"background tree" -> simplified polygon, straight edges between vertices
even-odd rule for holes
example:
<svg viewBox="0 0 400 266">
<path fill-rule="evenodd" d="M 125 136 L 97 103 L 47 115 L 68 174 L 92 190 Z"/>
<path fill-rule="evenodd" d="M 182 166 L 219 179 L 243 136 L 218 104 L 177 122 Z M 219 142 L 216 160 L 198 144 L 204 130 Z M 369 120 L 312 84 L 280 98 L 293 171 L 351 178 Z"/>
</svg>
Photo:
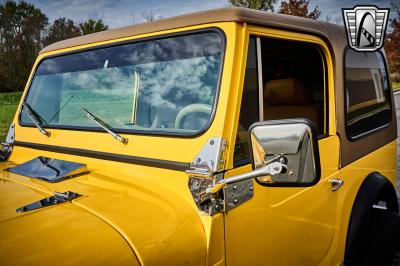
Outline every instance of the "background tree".
<svg viewBox="0 0 400 266">
<path fill-rule="evenodd" d="M 108 25 L 107 25 L 100 19 L 88 18 L 86 21 L 79 23 L 79 28 L 82 36 L 83 35 L 84 35 L 102 31 L 109 29 Z"/>
<path fill-rule="evenodd" d="M 400 0 L 392 0 L 391 2 L 392 12 L 395 12 L 395 18 L 390 20 L 390 25 L 391 31 L 386 36 L 384 46 L 385 44 L 385 51 L 387 56 L 390 75 L 393 82 L 400 82 Z"/>
<path fill-rule="evenodd" d="M 59 41 L 75 37 L 82 35 L 81 34 L 79 27 L 77 26 L 73 20 L 62 17 L 64 18 L 59 18 L 55 20 L 51 26 L 49 28 L 43 42 L 44 46 L 46 46 L 56 42 Z"/>
<path fill-rule="evenodd" d="M 145 21 L 149 22 L 150 21 L 154 21 L 162 18 L 162 16 L 157 15 L 154 10 L 150 9 L 148 10 L 146 10 L 141 14 L 142 16 L 145 20 Z"/>
<path fill-rule="evenodd" d="M 278 13 L 296 16 L 308 18 L 317 20 L 321 15 L 321 11 L 319 10 L 317 5 L 310 13 L 308 8 L 310 0 L 290 0 L 288 1 L 282 1 L 281 4 L 280 9 Z"/>
<path fill-rule="evenodd" d="M 254 9 L 264 11 L 274 11 L 274 4 L 278 1 L 276 0 L 229 0 L 230 5 L 236 7 L 242 7 Z"/>
<path fill-rule="evenodd" d="M 48 17 L 33 5 L 23 1 L 17 3 L 13 1 L 7 1 L 0 5 L 0 87 L 2 91 L 13 91 L 22 90 L 38 52 L 42 47 L 42 41 L 46 26 L 48 25 Z"/>
</svg>

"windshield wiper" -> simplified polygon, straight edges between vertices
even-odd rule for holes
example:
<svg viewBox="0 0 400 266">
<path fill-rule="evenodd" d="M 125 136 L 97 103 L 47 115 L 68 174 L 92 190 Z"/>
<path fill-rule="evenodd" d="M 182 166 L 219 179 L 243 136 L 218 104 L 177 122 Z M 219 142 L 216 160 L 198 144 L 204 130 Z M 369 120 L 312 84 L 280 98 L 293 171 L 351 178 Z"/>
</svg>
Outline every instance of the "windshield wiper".
<svg viewBox="0 0 400 266">
<path fill-rule="evenodd" d="M 81 111 L 90 119 L 100 126 L 102 128 L 108 133 L 114 137 L 112 138 L 114 138 L 124 144 L 126 144 L 128 143 L 128 139 L 123 137 L 112 130 L 111 126 L 106 123 L 83 107 L 80 107 Z"/>
<path fill-rule="evenodd" d="M 25 103 L 23 103 L 23 107 L 25 108 L 27 113 L 29 117 L 40 132 L 41 133 L 46 136 L 48 137 L 52 134 L 44 128 L 44 119 L 36 112 L 34 110 L 29 104 Z"/>
</svg>

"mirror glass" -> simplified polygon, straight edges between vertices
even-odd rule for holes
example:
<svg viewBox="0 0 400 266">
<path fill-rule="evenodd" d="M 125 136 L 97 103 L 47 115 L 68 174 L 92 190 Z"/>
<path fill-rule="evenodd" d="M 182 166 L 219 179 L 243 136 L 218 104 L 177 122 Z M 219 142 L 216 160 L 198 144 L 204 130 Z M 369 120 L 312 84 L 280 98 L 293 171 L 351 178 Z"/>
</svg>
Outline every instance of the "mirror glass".
<svg viewBox="0 0 400 266">
<path fill-rule="evenodd" d="M 287 166 L 285 173 L 272 176 L 266 176 L 257 178 L 259 182 L 272 185 L 287 184 L 301 185 L 305 186 L 314 184 L 320 179 L 320 171 L 318 147 L 316 132 L 311 123 L 307 120 L 284 120 L 268 121 L 254 124 L 250 129 L 250 134 L 253 157 L 253 163 L 255 170 L 274 161 L 279 161 Z"/>
</svg>

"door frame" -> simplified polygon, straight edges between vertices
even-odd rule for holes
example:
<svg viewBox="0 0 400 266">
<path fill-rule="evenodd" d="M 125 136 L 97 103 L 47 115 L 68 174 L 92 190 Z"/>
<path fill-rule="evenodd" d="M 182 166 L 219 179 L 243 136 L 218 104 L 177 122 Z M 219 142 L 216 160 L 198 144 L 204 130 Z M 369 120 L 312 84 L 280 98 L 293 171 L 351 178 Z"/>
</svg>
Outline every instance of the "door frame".
<svg viewBox="0 0 400 266">
<path fill-rule="evenodd" d="M 233 149 L 236 139 L 236 134 L 238 126 L 245 74 L 249 41 L 250 36 L 264 37 L 303 42 L 317 45 L 322 53 L 324 59 L 324 79 L 325 83 L 324 94 L 325 117 L 324 121 L 327 131 L 321 139 L 330 136 L 335 136 L 337 132 L 336 117 L 334 82 L 334 70 L 333 59 L 329 48 L 325 41 L 321 38 L 309 33 L 303 33 L 271 28 L 267 28 L 251 25 L 244 23 L 241 31 L 237 39 L 237 46 L 240 51 L 241 63 L 234 72 L 238 73 L 238 76 L 236 80 L 236 85 L 233 91 L 237 92 L 236 97 L 232 97 L 233 101 L 231 106 L 238 106 L 232 116 L 227 119 L 233 126 L 230 128 L 233 130 L 229 136 L 228 141 L 232 144 L 228 150 L 227 157 L 226 169 L 233 169 L 234 167 L 233 161 L 234 149 Z M 259 109 L 260 115 L 263 111 L 263 102 L 261 98 L 263 94 L 262 78 L 259 77 L 258 81 L 259 91 Z M 259 41 L 257 41 L 257 57 L 261 55 Z M 261 115 L 259 119 L 263 119 Z M 262 62 L 257 63 L 262 65 Z"/>
</svg>

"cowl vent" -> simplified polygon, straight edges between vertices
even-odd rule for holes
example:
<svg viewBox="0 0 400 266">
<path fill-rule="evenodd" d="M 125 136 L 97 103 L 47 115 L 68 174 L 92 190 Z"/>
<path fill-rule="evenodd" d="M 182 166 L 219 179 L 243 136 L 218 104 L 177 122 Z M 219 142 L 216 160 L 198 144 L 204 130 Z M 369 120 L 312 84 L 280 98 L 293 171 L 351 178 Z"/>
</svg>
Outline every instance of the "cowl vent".
<svg viewBox="0 0 400 266">
<path fill-rule="evenodd" d="M 88 173 L 86 164 L 82 164 L 73 162 L 50 158 L 44 157 L 38 157 L 14 167 L 8 169 L 9 172 L 45 181 L 50 183 L 54 183 L 58 182 L 81 175 Z"/>
</svg>

